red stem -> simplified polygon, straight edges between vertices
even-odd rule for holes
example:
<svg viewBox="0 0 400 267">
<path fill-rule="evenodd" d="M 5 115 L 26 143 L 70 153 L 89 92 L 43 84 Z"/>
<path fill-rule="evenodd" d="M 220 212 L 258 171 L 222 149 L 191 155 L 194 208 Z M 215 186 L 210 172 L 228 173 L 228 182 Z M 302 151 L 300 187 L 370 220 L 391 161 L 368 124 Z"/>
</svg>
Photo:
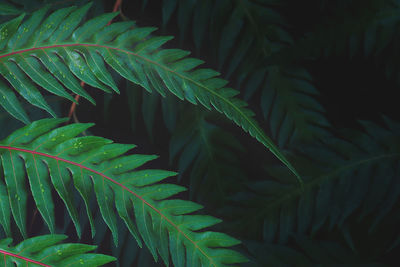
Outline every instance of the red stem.
<svg viewBox="0 0 400 267">
<path fill-rule="evenodd" d="M 0 253 L 6 255 L 17 258 L 25 260 L 27 262 L 33 263 L 38 265 L 48 267 L 52 267 L 49 265 L 45 264 L 38 261 L 33 260 L 25 257 L 21 256 L 20 255 L 5 251 L 0 249 Z"/>
<path fill-rule="evenodd" d="M 215 264 L 211 258 L 201 249 L 197 243 L 193 240 L 174 223 L 159 210 L 141 196 L 134 192 L 123 184 L 100 172 L 85 166 L 79 163 L 74 162 L 66 159 L 44 153 L 26 149 L 8 146 L 4 146 L 0 145 L 0 149 L 6 149 L 10 151 L 18 151 L 28 153 L 34 155 L 38 155 L 53 159 L 57 161 L 61 161 L 72 165 L 77 166 L 82 170 L 83 169 L 96 174 L 100 176 L 104 179 L 106 179 L 130 193 L 140 200 L 165 220 L 189 241 L 193 244 L 195 248 L 199 250 L 203 255 L 209 259 L 213 266 L 215 266 Z"/>
<path fill-rule="evenodd" d="M 74 113 L 75 113 L 76 107 L 77 104 L 79 100 L 80 96 L 77 94 L 75 97 L 75 99 L 77 103 L 73 102 L 75 103 L 72 103 L 69 111 L 68 118 L 71 118 Z M 112 12 L 116 12 L 120 7 L 122 3 L 122 0 L 116 0 L 114 5 L 113 10 Z M 85 84 L 82 80 L 81 83 L 81 87 L 84 87 Z M 110 20 L 107 25 L 110 25 L 112 21 L 113 20 Z"/>
</svg>

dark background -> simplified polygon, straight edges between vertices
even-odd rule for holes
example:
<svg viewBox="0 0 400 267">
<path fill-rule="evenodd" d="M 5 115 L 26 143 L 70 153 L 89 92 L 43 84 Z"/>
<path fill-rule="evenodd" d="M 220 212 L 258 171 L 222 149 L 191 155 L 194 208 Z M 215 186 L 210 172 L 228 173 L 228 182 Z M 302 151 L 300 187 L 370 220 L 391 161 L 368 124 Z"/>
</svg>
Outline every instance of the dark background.
<svg viewBox="0 0 400 267">
<path fill-rule="evenodd" d="M 206 206 L 204 212 L 221 218 L 225 221 L 215 229 L 229 233 L 244 242 L 237 248 L 252 260 L 247 266 L 303 266 L 295 264 L 302 254 L 313 263 L 304 266 L 332 266 L 337 263 L 352 266 L 397 266 L 399 252 L 399 200 L 396 194 L 394 204 L 384 216 L 376 231 L 369 232 L 374 220 L 385 206 L 383 201 L 364 217 L 359 215 L 372 203 L 368 195 L 373 199 L 378 190 L 384 191 L 383 198 L 399 185 L 398 172 L 384 190 L 380 179 L 393 173 L 380 170 L 380 162 L 372 164 L 367 174 L 362 174 L 363 166 L 350 171 L 328 186 L 332 202 L 321 204 L 322 210 L 343 210 L 352 205 L 359 205 L 340 226 L 336 224 L 330 226 L 327 219 L 320 226 L 318 204 L 311 204 L 310 213 L 303 214 L 291 205 L 299 205 L 302 194 L 296 191 L 297 182 L 266 149 L 241 129 L 219 114 L 174 98 L 170 102 L 179 110 L 171 116 L 177 121 L 168 125 L 162 106 L 165 100 L 138 87 L 129 87 L 125 81 L 113 73 L 122 94 L 106 95 L 101 91 L 86 85 L 85 88 L 96 101 L 96 107 L 82 99 L 76 110 L 76 120 L 97 123 L 88 133 L 108 138 L 120 143 L 132 143 L 138 145 L 132 153 L 155 154 L 161 156 L 146 167 L 172 170 L 181 172 L 179 180 L 170 180 L 191 189 L 177 197 L 194 200 Z M 181 14 L 177 6 L 166 23 L 163 19 L 163 7 L 167 1 L 155 0 L 123 0 L 121 8 L 123 14 L 114 21 L 135 20 L 138 26 L 154 26 L 160 28 L 153 35 L 171 35 L 176 37 L 163 48 L 177 48 L 192 51 L 192 55 L 205 61 L 202 66 L 218 70 L 229 82 L 230 86 L 240 91 L 239 98 L 246 98 L 249 79 L 259 68 L 275 66 L 282 68 L 295 67 L 309 72 L 313 80 L 309 83 L 318 90 L 319 95 L 312 96 L 311 103 L 302 100 L 302 96 L 293 94 L 293 99 L 306 106 L 306 111 L 315 111 L 314 106 L 319 103 L 325 109 L 309 125 L 319 125 L 319 118 L 325 119 L 332 125 L 322 127 L 303 139 L 299 138 L 292 142 L 281 141 L 282 132 L 274 133 L 272 122 L 274 116 L 260 102 L 266 90 L 262 85 L 254 89 L 254 93 L 246 99 L 258 122 L 287 155 L 306 180 L 306 184 L 314 184 L 306 194 L 310 194 L 312 199 L 320 201 L 323 182 L 314 182 L 321 173 L 332 174 L 337 167 L 384 152 L 371 148 L 365 135 L 380 144 L 388 140 L 373 132 L 367 132 L 358 120 L 370 121 L 388 131 L 383 115 L 400 122 L 397 93 L 400 85 L 400 52 L 399 15 L 393 17 L 377 16 L 383 10 L 400 10 L 392 1 L 357 0 L 349 1 L 312 0 L 308 1 L 265 1 L 219 0 L 206 2 L 226 5 L 226 13 L 215 15 L 210 8 L 208 21 L 218 20 L 215 24 L 204 23 L 205 33 L 199 50 L 193 38 L 195 25 L 193 18 L 199 9 L 187 7 L 188 19 L 184 24 L 179 22 Z M 234 145 L 227 145 L 210 133 L 208 140 L 215 155 L 201 171 L 200 185 L 193 185 L 192 181 L 197 177 L 191 172 L 201 157 L 201 150 L 171 157 L 172 139 L 187 126 L 207 131 L 211 128 L 221 132 L 224 140 L 231 138 Z M 138 249 L 132 238 L 126 235 L 118 249 L 113 246 L 109 232 L 99 219 L 96 239 L 91 239 L 87 222 L 82 242 L 99 244 L 99 252 L 122 258 L 120 266 L 156 266 L 147 249 Z M 244 28 L 233 38 L 226 62 L 221 65 L 219 59 L 221 37 L 229 23 L 230 14 L 244 2 L 269 8 L 280 15 L 276 18 L 271 13 L 251 10 L 253 21 L 244 15 Z M 260 56 L 262 45 L 254 41 L 236 70 L 230 73 L 229 68 L 242 41 L 247 38 L 260 41 L 263 45 L 277 44 L 276 52 Z M 279 201 L 281 196 L 289 198 L 298 193 L 284 215 L 285 205 L 279 204 L 279 219 L 271 218 L 273 212 L 262 213 L 263 209 Z M 61 200 L 54 197 L 59 205 L 57 223 L 67 231 L 71 241 L 77 240 L 72 224 L 64 216 Z M 29 233 L 48 233 L 33 206 L 27 218 L 32 218 Z M 94 8 L 88 16 L 112 11 L 115 1 L 94 1 Z M 311 243 L 300 242 L 295 229 L 306 216 L 312 217 L 312 223 L 303 234 Z M 60 116 L 67 116 L 71 103 L 47 96 L 48 101 L 54 105 Z M 381 147 L 398 154 L 399 136 L 395 130 L 390 130 L 390 140 Z M 290 44 L 277 37 L 270 37 L 269 25 L 283 30 L 293 40 Z M 279 225 L 269 240 L 262 223 L 272 222 Z M 367 192 L 365 202 L 351 201 L 351 196 L 357 193 L 360 187 Z M 265 181 L 277 182 L 279 186 L 271 190 L 262 186 Z M 47 116 L 30 108 L 31 117 Z M 192 157 L 186 169 L 182 167 L 184 160 Z M 341 140 L 347 140 L 348 144 L 341 149 Z M 196 6 L 201 0 L 187 0 Z M 268 80 L 270 75 L 269 68 L 263 79 Z M 383 37 L 384 29 L 389 29 L 390 34 Z M 217 184 L 222 187 L 221 192 L 214 190 Z M 285 234 L 285 226 L 294 237 Z M 61 1 L 62 6 L 75 1 Z M 8 134 L 4 129 L 0 132 L 2 137 Z M 349 135 L 342 134 L 344 129 L 349 129 Z M 1 120 L 10 120 L 3 113 Z M 22 124 L 6 128 L 11 130 Z M 250 37 L 246 33 L 247 28 L 251 32 Z M 299 126 L 298 131 L 307 131 Z M 286 75 L 283 80 L 291 81 Z M 350 144 L 356 144 L 358 151 Z M 393 165 L 400 166 L 397 160 Z"/>
</svg>

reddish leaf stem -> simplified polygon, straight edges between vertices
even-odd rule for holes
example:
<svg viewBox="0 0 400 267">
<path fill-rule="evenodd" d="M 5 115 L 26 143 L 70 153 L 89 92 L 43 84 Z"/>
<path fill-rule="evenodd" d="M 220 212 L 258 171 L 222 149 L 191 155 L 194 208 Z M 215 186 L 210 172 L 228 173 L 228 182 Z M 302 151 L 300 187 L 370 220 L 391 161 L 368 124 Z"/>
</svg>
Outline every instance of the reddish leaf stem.
<svg viewBox="0 0 400 267">
<path fill-rule="evenodd" d="M 76 103 L 74 102 L 72 103 L 69 111 L 68 118 L 71 118 L 73 114 L 74 115 L 74 119 L 77 118 L 75 112 L 77 103 L 79 102 L 80 95 L 76 94 L 75 98 L 76 102 Z M 122 0 L 116 0 L 114 5 L 113 10 L 112 12 L 116 12 L 120 7 L 122 3 Z M 82 88 L 83 88 L 85 84 L 82 80 L 80 84 Z M 110 25 L 112 21 L 113 20 L 110 20 L 107 25 Z"/>
<path fill-rule="evenodd" d="M 0 253 L 6 256 L 6 255 L 9 256 L 21 259 L 26 261 L 27 262 L 33 263 L 38 265 L 48 267 L 52 267 L 49 265 L 45 264 L 38 261 L 34 260 L 21 256 L 20 255 L 5 251 L 0 249 Z"/>
<path fill-rule="evenodd" d="M 116 0 L 116 1 L 113 8 L 113 12 L 116 12 L 119 8 L 120 10 L 121 3 L 122 5 L 122 0 Z M 110 20 L 109 25 L 111 22 Z"/>
<path fill-rule="evenodd" d="M 116 185 L 133 195 L 137 198 L 141 200 L 144 204 L 150 208 L 160 216 L 166 221 L 181 234 L 190 242 L 194 245 L 194 247 L 200 251 L 204 256 L 210 260 L 212 266 L 216 266 L 214 262 L 197 243 L 193 240 L 184 232 L 179 228 L 179 226 L 172 221 L 167 217 L 158 209 L 146 200 L 141 196 L 136 193 L 123 184 L 100 172 L 85 166 L 79 163 L 75 162 L 56 156 L 36 151 L 20 148 L 9 146 L 4 146 L 0 145 L 0 149 L 5 149 L 9 151 L 18 151 L 28 153 L 34 155 L 38 155 L 53 159 L 57 161 L 61 161 L 76 166 L 80 168 L 96 174 L 108 180 L 112 183 Z"/>
<path fill-rule="evenodd" d="M 68 118 L 71 118 L 72 115 L 76 113 L 75 112 L 76 106 L 79 101 L 80 95 L 76 94 L 75 98 L 76 104 L 74 101 L 71 105 L 70 110 L 68 116 Z M 80 84 L 82 88 L 83 87 L 84 87 L 85 84 L 82 80 Z"/>
</svg>

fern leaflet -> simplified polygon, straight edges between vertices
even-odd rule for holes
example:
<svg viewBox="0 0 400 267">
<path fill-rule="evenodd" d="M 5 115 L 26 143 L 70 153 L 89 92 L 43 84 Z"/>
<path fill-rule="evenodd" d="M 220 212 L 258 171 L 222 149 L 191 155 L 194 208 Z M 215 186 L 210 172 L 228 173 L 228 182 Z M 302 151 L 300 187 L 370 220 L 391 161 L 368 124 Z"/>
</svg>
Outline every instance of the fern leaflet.
<svg viewBox="0 0 400 267">
<path fill-rule="evenodd" d="M 83 265 L 92 267 L 101 266 L 115 260 L 115 258 L 107 255 L 90 253 L 86 253 L 93 250 L 97 247 L 96 246 L 74 243 L 59 243 L 68 237 L 64 235 L 43 235 L 27 239 L 15 246 L 9 247 L 13 239 L 9 238 L 0 240 L 0 252 L 4 257 L 4 266 L 14 266 L 15 263 L 18 266 L 43 266 L 47 267 L 56 266 L 65 267 L 70 266 Z"/>
<path fill-rule="evenodd" d="M 204 62 L 199 59 L 185 57 L 190 53 L 176 49 L 158 49 L 172 37 L 148 37 L 156 28 L 135 28 L 132 22 L 118 22 L 107 26 L 107 23 L 118 13 L 104 14 L 79 25 L 91 4 L 78 8 L 70 7 L 57 10 L 46 17 L 48 6 L 35 12 L 23 22 L 24 14 L 0 26 L 0 73 L 10 85 L 0 82 L 0 105 L 18 119 L 26 123 L 30 122 L 15 94 L 9 87 L 13 87 L 26 101 L 56 116 L 39 91 L 38 85 L 51 93 L 74 101 L 65 88 L 84 97 L 90 101 L 94 101 L 79 85 L 77 78 L 91 86 L 109 92 L 119 92 L 117 85 L 112 78 L 107 66 L 111 68 L 125 78 L 141 86 L 151 93 L 154 89 L 164 97 L 168 90 L 182 100 L 185 99 L 194 104 L 200 103 L 208 109 L 214 108 L 224 114 L 265 146 L 295 174 L 301 183 L 300 176 L 286 158 L 252 118 L 254 113 L 246 107 L 247 103 L 235 97 L 239 92 L 231 88 L 226 88 L 227 81 L 217 77 L 219 73 L 210 69 L 195 68 Z"/>
<path fill-rule="evenodd" d="M 297 161 L 302 163 L 300 168 L 306 180 L 302 191 L 290 183 L 290 173 L 280 167 L 268 166 L 266 170 L 273 179 L 265 179 L 248 184 L 249 188 L 244 199 L 243 194 L 235 197 L 242 203 L 246 203 L 245 210 L 237 210 L 237 212 L 248 212 L 243 221 L 241 227 L 253 229 L 255 225 L 262 225 L 264 238 L 268 243 L 276 240 L 280 243 L 286 243 L 291 233 L 316 233 L 325 225 L 330 229 L 337 227 L 341 230 L 352 215 L 360 221 L 374 212 L 375 214 L 369 229 L 371 233 L 393 209 L 400 194 L 400 187 L 397 182 L 400 168 L 399 123 L 386 119 L 386 127 L 384 128 L 370 122 L 362 122 L 366 132 L 348 131 L 342 138 L 334 137 L 326 138 L 323 142 L 301 146 L 297 152 Z"/>
<path fill-rule="evenodd" d="M 0 187 L 3 191 L 2 197 L 11 201 L 1 201 L 2 209 L 11 212 L 21 232 L 25 237 L 27 187 L 24 181 L 27 176 L 32 194 L 39 211 L 53 234 L 55 226 L 54 219 L 54 207 L 51 192 L 53 186 L 65 204 L 79 235 L 81 232 L 76 208 L 71 194 L 74 189 L 78 190 L 85 203 L 93 234 L 94 230 L 91 209 L 88 201 L 93 189 L 103 218 L 112 233 L 115 243 L 118 244 L 117 214 L 123 219 L 126 225 L 141 247 L 142 239 L 157 261 L 158 253 L 168 266 L 170 256 L 175 266 L 223 266 L 242 262 L 246 259 L 237 252 L 225 248 L 238 244 L 239 241 L 223 233 L 207 231 L 200 231 L 221 221 L 210 216 L 189 214 L 201 209 L 200 205 L 187 201 L 168 198 L 186 189 L 180 186 L 159 182 L 177 173 L 160 170 L 135 170 L 140 166 L 156 157 L 151 155 L 122 155 L 135 146 L 130 145 L 112 144 L 110 140 L 94 136 L 76 137 L 92 124 L 74 124 L 56 128 L 65 119 L 44 119 L 33 123 L 13 133 L 0 144 L 0 152 L 2 168 Z M 10 212 L 0 214 L 0 222 L 7 233 L 10 233 Z"/>
</svg>

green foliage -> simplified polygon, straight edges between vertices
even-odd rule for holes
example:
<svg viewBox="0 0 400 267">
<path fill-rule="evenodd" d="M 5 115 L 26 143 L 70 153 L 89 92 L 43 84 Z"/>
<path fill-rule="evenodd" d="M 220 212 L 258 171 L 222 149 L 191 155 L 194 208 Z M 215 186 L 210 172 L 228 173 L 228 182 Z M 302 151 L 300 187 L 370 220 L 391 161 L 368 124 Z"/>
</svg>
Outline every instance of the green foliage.
<svg viewBox="0 0 400 267">
<path fill-rule="evenodd" d="M 256 258 L 259 263 L 264 264 L 264 266 L 347 266 L 353 266 L 384 267 L 389 265 L 379 263 L 371 259 L 366 260 L 350 249 L 332 241 L 320 240 L 314 240 L 309 237 L 302 235 L 295 235 L 293 240 L 298 248 L 294 249 L 286 246 L 276 244 L 251 242 L 247 244 L 252 256 Z M 249 264 L 245 266 L 257 266 Z"/>
<path fill-rule="evenodd" d="M 203 112 L 196 110 L 194 112 L 185 114 L 179 124 L 173 132 L 170 143 L 170 159 L 178 161 L 178 166 L 180 173 L 179 177 L 181 181 L 186 175 L 190 181 L 190 197 L 199 201 L 212 204 L 214 209 L 224 206 L 224 198 L 232 192 L 236 191 L 240 181 L 245 181 L 246 175 L 240 167 L 240 159 L 236 156 L 246 150 L 235 137 L 228 132 L 224 131 L 219 127 L 207 121 L 207 118 Z M 229 176 L 229 181 L 224 178 Z"/>
<path fill-rule="evenodd" d="M 97 267 L 116 260 L 115 258 L 110 256 L 100 254 L 88 253 L 96 248 L 96 246 L 74 243 L 59 243 L 68 237 L 64 235 L 43 235 L 27 239 L 14 246 L 11 247 L 12 239 L 10 238 L 0 240 L 0 254 L 3 254 L 4 260 L 4 266 L 14 266 L 15 263 L 18 266 L 70 266 L 81 265 Z"/>
<path fill-rule="evenodd" d="M 93 102 L 92 98 L 80 87 L 77 78 L 89 85 L 107 92 L 119 91 L 105 63 L 120 75 L 134 83 L 138 84 L 150 92 L 154 90 L 165 97 L 167 89 L 180 99 L 196 104 L 200 103 L 210 110 L 214 108 L 228 117 L 258 140 L 289 168 L 294 172 L 300 181 L 300 177 L 285 157 L 267 136 L 252 117 L 254 113 L 246 108 L 247 103 L 235 97 L 239 92 L 225 86 L 227 81 L 217 77 L 218 73 L 210 69 L 195 68 L 203 62 L 199 59 L 185 57 L 190 53 L 175 49 L 158 49 L 172 37 L 148 37 L 156 28 L 133 28 L 133 22 L 115 23 L 106 27 L 107 23 L 115 17 L 117 13 L 104 14 L 90 20 L 79 26 L 90 6 L 89 4 L 77 9 L 70 7 L 57 10 L 45 18 L 48 7 L 35 11 L 28 19 L 21 23 L 23 16 L 0 25 L 1 42 L 0 73 L 26 101 L 56 116 L 36 87 L 39 86 L 54 94 L 74 101 L 63 86 Z M 0 104 L 16 118 L 26 123 L 30 121 L 13 92 L 4 84 L 0 83 L 2 98 Z"/>
<path fill-rule="evenodd" d="M 241 266 L 394 266 L 390 262 L 398 262 L 400 210 L 399 206 L 400 124 L 386 117 L 373 117 L 380 107 L 373 101 L 369 107 L 370 115 L 345 130 L 334 120 L 353 119 L 351 114 L 340 114 L 343 102 L 327 99 L 328 83 L 350 88 L 340 98 L 346 99 L 363 87 L 351 106 L 358 112 L 368 90 L 377 97 L 382 93 L 359 85 L 368 83 L 372 77 L 362 74 L 364 82 L 351 77 L 360 71 L 344 65 L 361 61 L 375 67 L 373 76 L 383 77 L 376 90 L 383 90 L 384 85 L 397 86 L 399 79 L 399 0 L 336 1 L 316 0 L 304 2 L 285 0 L 167 0 L 163 1 L 141 0 L 123 1 L 120 14 L 104 14 L 115 2 L 96 0 L 90 10 L 85 0 L 68 1 L 38 0 L 0 0 L 0 56 L 0 104 L 8 113 L 0 113 L 0 139 L 29 121 L 53 115 L 65 116 L 73 92 L 82 96 L 74 121 L 97 121 L 92 133 L 98 136 L 107 136 L 124 143 L 141 142 L 140 153 L 149 153 L 146 144 L 163 156 L 157 161 L 150 161 L 154 156 L 131 154 L 127 145 L 118 145 L 123 151 L 112 159 L 85 164 L 89 154 L 117 145 L 106 139 L 90 136 L 87 123 L 58 127 L 56 119 L 37 121 L 30 126 L 55 122 L 52 126 L 28 142 L 13 146 L 2 144 L 0 170 L 0 222 L 6 234 L 18 242 L 23 238 L 49 232 L 66 234 L 78 242 L 78 238 L 99 245 L 98 252 L 110 254 L 117 258 L 116 266 L 205 265 L 209 260 L 190 241 L 198 237 L 205 254 L 233 255 Z M 139 180 L 144 184 L 130 184 L 126 187 L 140 197 L 128 193 L 129 203 L 120 200 L 124 188 L 113 182 L 129 180 L 128 175 L 160 173 L 159 181 Z M 268 153 L 228 123 L 227 117 L 268 147 L 286 166 L 274 161 Z M 201 206 L 188 201 L 170 199 L 174 194 L 179 199 L 188 198 L 205 206 L 208 213 L 223 219 L 224 223 L 201 212 L 191 214 Z M 59 135 L 77 129 L 76 134 L 54 145 L 50 134 Z M 341 61 L 328 81 L 321 80 L 321 75 L 336 60 Z M 154 35 L 155 28 L 140 28 L 141 23 L 160 27 L 163 34 L 176 36 L 178 40 Z M 170 184 L 175 173 L 156 170 L 160 164 L 178 171 L 177 185 Z M 198 67 L 203 61 L 188 57 L 188 52 L 170 47 L 188 49 L 207 63 L 207 70 Z M 56 155 L 63 146 L 71 146 L 80 153 Z M 225 237 L 215 248 L 208 240 L 208 235 Z M 127 161 L 137 158 L 148 162 L 148 170 Z M 264 120 L 259 127 L 245 101 Z M 14 161 L 18 164 L 16 180 L 9 179 Z M 230 249 L 239 241 L 219 232 L 225 232 L 241 239 L 242 243 L 234 248 L 242 254 Z M 83 143 L 87 150 L 80 150 L 79 140 L 95 140 L 100 143 Z M 339 82 L 342 68 L 350 72 L 347 80 Z M 300 188 L 293 172 L 294 168 L 300 173 L 303 182 Z M 107 167 L 120 165 L 128 167 L 120 172 Z M 41 230 L 26 225 L 31 219 Z M 228 79 L 237 90 L 225 88 Z M 168 209 L 173 202 L 186 205 Z M 57 167 L 64 174 L 57 182 Z M 33 144 L 45 143 L 34 152 Z M 41 215 L 42 222 L 35 221 L 36 212 Z M 193 252 L 199 261 L 190 262 Z M 79 84 L 80 80 L 86 83 L 84 90 Z M 56 23 L 47 29 L 46 22 Z M 80 168 L 84 179 L 78 179 Z M 113 18 L 116 22 L 105 26 Z M 148 192 L 154 188 L 162 192 Z M 139 249 L 144 244 L 150 249 Z M 9 114 L 20 119 L 14 121 Z M 92 107 L 87 101 L 98 104 Z M 341 88 L 334 88 L 337 95 Z"/>
<path fill-rule="evenodd" d="M 278 141 L 278 147 L 284 147 L 293 146 L 297 143 L 321 138 L 331 135 L 327 129 L 331 126 L 324 114 L 325 110 L 318 102 L 316 98 L 319 94 L 312 82 L 312 78 L 308 72 L 301 68 L 293 68 L 273 66 L 268 69 L 268 77 L 264 83 L 259 88 L 262 90 L 260 104 L 265 119 L 270 122 L 270 129 L 273 139 Z M 259 86 L 249 82 L 246 88 L 256 88 Z M 255 76 L 250 78 L 256 79 Z"/>
<path fill-rule="evenodd" d="M 291 64 L 287 64 L 280 59 L 276 59 L 275 55 L 292 48 L 293 39 L 287 31 L 288 21 L 275 10 L 280 5 L 275 1 L 163 1 L 163 26 L 167 25 L 174 10 L 178 13 L 178 22 L 181 40 L 185 39 L 185 34 L 188 30 L 186 25 L 192 25 L 193 41 L 199 54 L 200 49 L 205 46 L 204 42 L 208 40 L 216 40 L 217 46 L 209 52 L 216 60 L 216 64 L 220 70 L 226 69 L 225 73 L 226 77 L 236 76 L 234 79 L 243 94 L 247 102 L 261 91 L 261 97 L 259 101 L 264 117 L 269 125 L 271 135 L 281 148 L 287 147 L 297 142 L 329 135 L 327 128 L 331 126 L 324 116 L 325 109 L 318 103 L 316 98 L 319 94 L 313 83 L 313 79 L 307 70 L 300 66 Z M 265 58 L 272 58 L 272 61 L 264 62 Z"/>
<path fill-rule="evenodd" d="M 0 15 L 17 15 L 21 13 L 21 11 L 14 6 L 7 3 L 0 3 Z"/>
<path fill-rule="evenodd" d="M 262 12 L 266 21 L 274 18 L 276 22 L 262 23 L 262 19 L 252 19 L 260 28 L 267 29 L 271 27 L 281 29 L 281 35 L 255 34 L 245 39 L 247 17 L 236 17 L 241 31 L 228 31 L 229 17 L 239 5 L 248 5 L 247 15 L 256 18 L 255 6 L 277 9 L 276 1 L 217 1 L 205 8 L 210 19 L 203 24 L 196 19 L 201 16 L 201 0 L 184 11 L 184 2 L 178 1 L 175 12 L 179 14 L 191 13 L 193 32 L 202 24 L 204 33 L 200 39 L 196 33 L 193 40 L 197 48 L 202 48 L 200 40 L 206 40 L 216 44 L 215 49 L 203 49 L 210 52 L 220 68 L 225 63 L 224 75 L 229 76 L 234 73 L 235 61 L 240 60 L 241 52 L 244 56 L 236 76 L 245 100 L 259 99 L 261 90 L 261 108 L 270 127 L 271 136 L 280 147 L 290 149 L 291 160 L 304 178 L 304 191 L 292 184 L 293 177 L 282 168 L 267 164 L 261 178 L 256 182 L 248 182 L 248 190 L 240 191 L 232 198 L 234 205 L 224 210 L 223 214 L 232 222 L 238 217 L 240 222 L 234 222 L 231 226 L 240 230 L 243 236 L 258 239 L 263 228 L 265 242 L 269 245 L 257 251 L 257 256 L 263 253 L 277 253 L 269 244 L 277 242 L 286 244 L 293 233 L 316 235 L 322 231 L 333 231 L 338 228 L 349 247 L 373 245 L 365 236 L 363 245 L 354 244 L 348 227 L 355 222 L 369 221 L 366 234 L 378 233 L 388 224 L 387 218 L 397 211 L 398 191 L 398 146 L 393 145 L 399 143 L 396 122 L 388 122 L 385 126 L 349 134 L 337 134 L 326 118 L 324 109 L 318 101 L 318 91 L 313 84 L 313 76 L 298 62 L 347 54 L 352 58 L 356 54 L 374 58 L 378 66 L 390 65 L 390 74 L 396 78 L 398 60 L 397 56 L 398 44 L 395 38 L 398 26 L 398 1 L 366 1 L 361 9 L 358 1 L 344 1 L 338 2 L 314 1 L 308 5 L 321 6 L 320 13 L 336 11 L 335 15 L 323 17 L 323 22 L 314 28 L 306 29 L 301 38 L 295 39 L 285 30 L 302 26 L 290 25 L 281 17 Z M 219 61 L 224 56 L 219 54 L 218 48 L 223 46 L 225 31 L 228 35 L 236 32 L 229 42 L 235 42 L 229 53 L 231 62 Z M 260 49 L 254 45 L 247 51 L 243 50 L 242 43 L 253 38 L 268 40 Z M 349 263 L 353 261 L 345 257 L 338 261 L 331 259 L 313 259 L 312 263 Z M 249 64 L 244 61 L 254 54 L 261 55 L 267 46 L 275 47 Z M 399 239 L 397 235 L 384 240 L 390 244 L 385 249 L 397 247 Z M 285 251 L 281 257 L 286 259 L 294 251 L 282 245 Z M 282 265 L 289 262 L 264 261 L 260 264 Z M 290 10 L 291 1 L 280 1 Z M 377 250 L 375 257 L 388 252 Z M 163 9 L 167 10 L 168 4 L 165 0 Z M 399 219 L 395 215 L 393 227 Z M 217 11 L 221 10 L 225 7 L 226 13 Z M 356 17 L 352 11 L 356 9 Z M 358 143 L 356 147 L 350 143 Z M 249 28 L 256 29 L 257 25 Z"/>
<path fill-rule="evenodd" d="M 94 190 L 102 217 L 112 233 L 116 246 L 118 242 L 118 233 L 116 219 L 117 213 L 141 246 L 143 241 L 157 260 L 159 254 L 167 266 L 171 257 L 175 266 L 199 266 L 203 265 L 220 266 L 242 262 L 246 259 L 238 253 L 224 248 L 239 244 L 238 240 L 221 233 L 202 230 L 221 221 L 209 216 L 191 214 L 202 207 L 192 202 L 168 198 L 186 190 L 182 186 L 159 182 L 176 173 L 159 170 L 135 170 L 145 163 L 155 158 L 151 155 L 122 155 L 135 146 L 129 145 L 113 144 L 110 140 L 93 136 L 75 137 L 92 125 L 89 124 L 72 124 L 67 126 L 56 128 L 64 119 L 46 119 L 37 121 L 18 130 L 1 142 L 2 175 L 5 182 L 2 186 L 2 206 L 1 223 L 6 233 L 10 235 L 10 216 L 14 219 L 21 233 L 25 237 L 27 190 L 24 182 L 26 173 L 33 197 L 40 214 L 53 234 L 55 227 L 54 203 L 51 193 L 53 187 L 65 204 L 80 237 L 81 231 L 78 216 L 72 195 L 75 188 L 85 201 L 87 214 L 92 227 L 92 235 L 95 231 L 89 201 L 90 196 Z M 134 213 L 135 221 L 130 215 Z"/>
<path fill-rule="evenodd" d="M 362 221 L 374 211 L 375 216 L 368 231 L 372 232 L 382 220 L 392 209 L 400 195 L 400 190 L 397 179 L 400 163 L 400 139 L 399 124 L 388 120 L 385 129 L 370 122 L 363 122 L 365 132 L 353 131 L 339 138 L 331 137 L 320 143 L 306 146 L 299 151 L 296 162 L 301 162 L 300 169 L 305 175 L 304 190 L 300 190 L 292 184 L 285 182 L 291 180 L 283 177 L 290 175 L 281 168 L 270 166 L 267 170 L 272 179 L 260 181 L 248 184 L 249 189 L 252 193 L 247 196 L 246 205 L 247 219 L 242 222 L 247 227 L 257 222 L 263 222 L 263 234 L 266 241 L 271 242 L 277 239 L 281 243 L 286 243 L 291 232 L 302 234 L 309 233 L 316 234 L 325 223 L 331 231 L 335 226 L 343 230 L 350 216 L 356 216 L 358 221 Z M 353 140 L 354 143 L 350 143 L 346 140 Z"/>
</svg>

